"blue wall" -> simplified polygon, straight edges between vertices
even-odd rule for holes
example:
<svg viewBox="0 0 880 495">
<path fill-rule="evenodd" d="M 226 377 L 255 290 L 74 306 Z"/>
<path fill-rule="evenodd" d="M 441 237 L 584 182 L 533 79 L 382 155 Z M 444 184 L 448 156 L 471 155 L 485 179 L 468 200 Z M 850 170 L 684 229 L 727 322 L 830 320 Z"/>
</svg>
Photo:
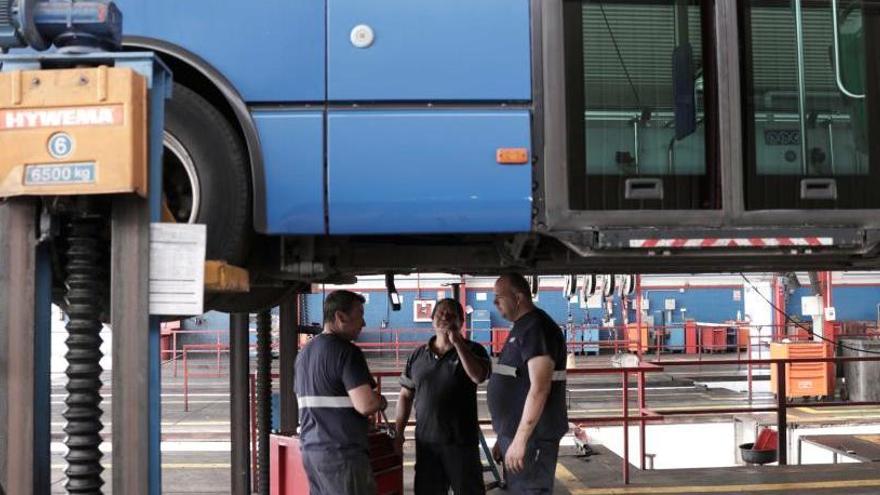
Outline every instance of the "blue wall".
<svg viewBox="0 0 880 495">
<path fill-rule="evenodd" d="M 874 321 L 877 317 L 877 305 L 880 301 L 880 286 L 839 286 L 832 289 L 832 304 L 835 308 L 836 320 L 841 321 L 869 320 Z M 802 314 L 801 298 L 805 296 L 813 296 L 810 287 L 803 287 L 795 290 L 791 296 L 785 310 L 791 315 L 800 317 L 805 320 L 812 319 Z"/>
<path fill-rule="evenodd" d="M 682 322 L 682 314 L 680 309 L 685 308 L 684 319 L 692 319 L 702 322 L 720 322 L 736 319 L 738 310 L 741 316 L 744 312 L 743 290 L 730 288 L 700 288 L 698 289 L 686 289 L 682 292 L 678 290 L 647 290 L 645 296 L 649 302 L 648 314 L 653 315 L 655 325 Z M 675 309 L 672 313 L 672 321 L 666 321 L 665 299 L 675 299 L 676 303 Z M 734 290 L 739 290 L 740 301 L 734 300 Z"/>
<path fill-rule="evenodd" d="M 652 290 L 647 292 L 650 308 L 647 314 L 658 315 L 655 323 L 660 324 L 658 311 L 662 310 L 665 299 L 677 299 L 673 322 L 681 322 L 680 308 L 686 308 L 685 318 L 708 322 L 719 322 L 736 318 L 737 311 L 744 312 L 743 300 L 735 301 L 732 288 L 696 289 L 688 289 L 683 292 L 676 290 Z M 412 301 L 416 299 L 416 291 L 402 289 L 400 293 L 404 300 L 402 311 L 388 311 L 387 294 L 383 291 L 370 291 L 365 313 L 367 328 L 379 328 L 382 321 L 387 319 L 389 328 L 414 328 L 430 330 L 430 323 L 412 322 Z M 566 324 L 570 310 L 574 324 L 600 323 L 605 315 L 604 308 L 598 309 L 581 308 L 577 302 L 571 303 L 562 295 L 561 289 L 540 290 L 537 304 L 559 323 Z M 467 291 L 466 304 L 477 310 L 489 310 L 492 327 L 506 328 L 511 324 L 503 319 L 493 305 L 494 293 L 491 289 L 471 289 Z M 316 323 L 321 321 L 323 294 L 308 294 L 309 320 Z M 613 306 L 613 316 L 618 324 L 622 323 L 620 300 L 615 296 Z M 421 290 L 421 299 L 432 299 L 436 297 L 437 289 Z M 630 322 L 635 321 L 635 309 L 630 307 Z M 486 293 L 486 299 L 482 301 L 477 300 L 477 293 Z M 447 290 L 445 295 L 451 298 L 451 291 Z"/>
<path fill-rule="evenodd" d="M 681 308 L 686 308 L 685 318 L 705 322 L 719 322 L 735 319 L 738 311 L 745 314 L 742 289 L 730 288 L 693 288 L 682 291 L 673 289 L 645 290 L 645 296 L 649 302 L 648 314 L 654 316 L 655 325 L 665 324 L 665 299 L 676 299 L 676 306 L 671 324 L 681 323 Z M 426 340 L 431 328 L 430 322 L 413 322 L 412 304 L 415 299 L 433 299 L 437 297 L 439 289 L 401 290 L 403 305 L 400 311 L 390 311 L 386 291 L 364 291 L 369 298 L 365 308 L 366 327 L 359 340 L 365 342 L 393 341 L 393 333 L 377 331 L 385 324 L 385 328 L 418 331 L 402 332 L 399 339 L 403 342 L 420 342 Z M 865 286 L 851 287 L 839 286 L 834 289 L 833 298 L 838 320 L 875 320 L 876 307 L 880 300 L 880 286 Z M 586 323 L 599 324 L 605 315 L 603 309 L 583 309 L 576 303 L 569 303 L 563 296 L 560 289 L 541 290 L 537 304 L 560 324 L 566 324 L 570 309 L 573 322 L 578 325 Z M 466 301 L 474 310 L 489 310 L 492 328 L 508 328 L 511 324 L 503 319 L 493 305 L 494 293 L 491 288 L 481 289 L 470 288 L 467 292 Z M 182 328 L 186 330 L 222 330 L 221 342 L 228 342 L 228 315 L 211 311 L 197 320 L 193 317 L 183 321 Z M 306 295 L 309 317 L 307 323 L 321 323 L 324 293 Z M 791 297 L 786 309 L 792 315 L 806 319 L 801 312 L 801 297 L 812 295 L 809 287 L 797 289 Z M 214 342 L 215 336 L 183 336 L 178 344 Z M 623 323 L 619 298 L 614 299 L 613 309 L 616 325 Z M 477 293 L 486 293 L 486 300 L 477 301 Z M 740 301 L 734 300 L 734 290 L 740 290 Z M 635 322 L 635 310 L 630 308 L 630 321 Z M 452 297 L 452 290 L 447 288 L 444 292 L 446 297 Z"/>
<path fill-rule="evenodd" d="M 228 344 L 229 340 L 229 316 L 225 313 L 212 311 L 198 317 L 192 317 L 181 321 L 181 330 L 202 330 L 221 331 L 220 336 L 221 343 Z M 182 348 L 183 344 L 191 344 L 216 343 L 217 339 L 215 335 L 211 334 L 182 334 L 178 336 L 178 348 Z"/>
</svg>

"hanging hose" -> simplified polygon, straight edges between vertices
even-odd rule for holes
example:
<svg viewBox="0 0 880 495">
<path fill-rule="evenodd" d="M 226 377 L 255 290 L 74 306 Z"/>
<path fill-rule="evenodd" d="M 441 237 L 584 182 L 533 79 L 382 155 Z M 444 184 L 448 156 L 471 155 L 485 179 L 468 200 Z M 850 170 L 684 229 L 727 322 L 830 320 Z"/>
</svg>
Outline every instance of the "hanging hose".
<svg viewBox="0 0 880 495">
<path fill-rule="evenodd" d="M 256 382 L 258 453 L 258 492 L 262 495 L 269 495 L 270 475 L 269 435 L 271 427 L 271 317 L 270 311 L 261 311 L 257 316 L 257 373 Z"/>
<path fill-rule="evenodd" d="M 68 466 L 65 472 L 67 477 L 66 490 L 72 494 L 100 493 L 103 484 L 100 445 L 102 440 L 100 433 L 103 428 L 100 391 L 102 384 L 100 377 L 102 370 L 99 362 L 102 357 L 100 331 L 102 327 L 100 319 L 103 289 L 101 276 L 102 240 L 100 236 L 102 225 L 101 219 L 89 218 L 71 220 L 65 282 L 67 311 L 69 317 L 66 359 L 69 363 L 66 372 L 68 382 L 66 388 L 68 394 L 65 403 L 67 407 L 62 414 L 67 423 L 63 431 L 68 435 L 63 439 L 68 451 L 65 457 Z"/>
</svg>

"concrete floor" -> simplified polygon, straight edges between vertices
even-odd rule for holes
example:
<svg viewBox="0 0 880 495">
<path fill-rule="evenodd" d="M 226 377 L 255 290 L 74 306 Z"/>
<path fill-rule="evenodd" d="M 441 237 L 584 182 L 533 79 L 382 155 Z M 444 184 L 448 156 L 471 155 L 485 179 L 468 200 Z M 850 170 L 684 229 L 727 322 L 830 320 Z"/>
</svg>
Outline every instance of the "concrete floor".
<svg viewBox="0 0 880 495">
<path fill-rule="evenodd" d="M 836 493 L 880 493 L 880 475 L 875 466 L 861 464 L 773 467 L 752 467 L 642 471 L 632 468 L 631 486 L 621 487 L 621 458 L 607 448 L 597 444 L 596 454 L 587 458 L 579 456 L 573 447 L 565 446 L 561 449 L 555 493 L 591 495 L 618 493 L 796 493 L 803 494 Z M 189 379 L 189 412 L 184 412 L 182 371 L 174 378 L 171 365 L 163 365 L 162 409 L 163 493 L 208 494 L 229 493 L 230 466 L 228 373 L 224 361 L 219 375 Z M 694 382 L 742 380 L 746 369 L 737 365 L 669 369 L 649 376 L 647 382 L 648 407 L 666 410 L 697 407 L 725 408 L 746 406 L 745 394 L 721 388 L 708 388 Z M 589 417 L 616 415 L 621 411 L 619 378 L 611 376 L 580 376 L 569 380 L 570 417 Z M 63 374 L 53 379 L 52 400 L 52 493 L 64 493 L 63 425 Z M 829 409 L 811 411 L 791 411 L 789 419 L 829 424 L 856 421 L 860 417 L 880 425 L 880 409 L 870 414 L 860 413 L 857 417 Z M 111 493 L 112 456 L 110 452 L 112 402 L 108 376 L 105 381 L 104 415 L 106 448 L 105 464 L 105 493 Z M 404 462 L 405 484 L 410 494 L 414 460 L 412 445 L 408 442 Z M 397 380 L 386 377 L 382 385 L 392 404 L 396 403 Z M 396 369 L 395 361 L 372 359 L 371 370 Z M 756 393 L 752 404 L 756 406 L 774 402 L 768 393 Z M 202 374 L 212 372 L 213 361 L 194 364 Z M 699 421 L 730 421 L 734 415 L 715 415 Z M 579 358 L 579 365 L 603 362 L 608 358 Z M 488 417 L 484 400 L 486 395 L 480 395 L 481 417 Z M 635 406 L 635 392 L 630 403 Z M 570 437 L 562 442 L 571 445 Z M 722 355 L 714 358 L 736 358 Z"/>
</svg>

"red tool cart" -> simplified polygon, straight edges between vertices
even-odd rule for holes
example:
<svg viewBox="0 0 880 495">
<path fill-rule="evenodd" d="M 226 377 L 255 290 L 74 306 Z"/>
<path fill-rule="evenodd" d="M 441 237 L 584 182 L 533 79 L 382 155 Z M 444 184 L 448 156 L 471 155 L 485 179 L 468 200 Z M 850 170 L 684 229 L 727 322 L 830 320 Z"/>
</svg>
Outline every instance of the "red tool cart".
<svg viewBox="0 0 880 495">
<path fill-rule="evenodd" d="M 270 435 L 270 495 L 308 495 L 309 486 L 302 462 L 299 440 L 298 436 Z M 379 430 L 369 434 L 369 453 L 377 488 L 377 495 L 403 495 L 403 487 L 402 456 L 395 453 L 392 436 L 385 430 Z"/>
</svg>

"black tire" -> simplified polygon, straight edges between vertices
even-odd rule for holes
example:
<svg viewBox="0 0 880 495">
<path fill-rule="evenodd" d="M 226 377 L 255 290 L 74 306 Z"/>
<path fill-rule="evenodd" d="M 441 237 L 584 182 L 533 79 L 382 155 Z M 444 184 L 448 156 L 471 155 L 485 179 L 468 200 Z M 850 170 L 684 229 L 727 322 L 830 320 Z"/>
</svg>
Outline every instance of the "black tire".
<svg viewBox="0 0 880 495">
<path fill-rule="evenodd" d="M 234 265 L 245 266 L 252 236 L 252 205 L 248 158 L 245 146 L 239 134 L 220 112 L 201 96 L 185 86 L 175 84 L 172 98 L 166 103 L 165 126 L 164 182 L 163 188 L 169 209 L 178 222 L 202 223 L 207 225 L 206 259 L 223 260 Z M 189 193 L 198 199 L 198 204 L 187 203 L 187 186 L 198 191 Z M 187 173 L 193 169 L 197 181 L 195 185 Z"/>
<path fill-rule="evenodd" d="M 164 172 L 163 189 L 166 201 L 176 221 L 206 224 L 207 228 L 206 258 L 210 260 L 223 260 L 233 265 L 250 268 L 249 258 L 254 237 L 252 222 L 252 198 L 248 154 L 241 136 L 225 117 L 210 103 L 188 87 L 175 84 L 172 98 L 166 103 Z M 205 294 L 205 309 L 226 312 L 254 312 L 275 307 L 293 292 L 291 287 L 255 287 L 247 294 Z M 198 186 L 198 204 L 188 200 L 186 188 L 193 188 Z M 195 185 L 186 170 L 187 158 L 196 176 Z"/>
</svg>

